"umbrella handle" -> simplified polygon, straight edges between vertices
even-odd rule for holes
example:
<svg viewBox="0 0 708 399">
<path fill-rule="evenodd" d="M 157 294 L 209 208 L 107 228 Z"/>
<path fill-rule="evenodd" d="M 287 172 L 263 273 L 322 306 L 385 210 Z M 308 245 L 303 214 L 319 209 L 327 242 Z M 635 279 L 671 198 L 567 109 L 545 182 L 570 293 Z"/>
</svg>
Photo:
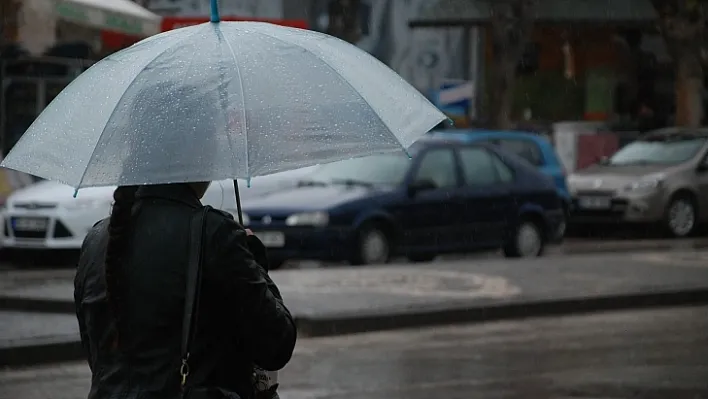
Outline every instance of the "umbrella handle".
<svg viewBox="0 0 708 399">
<path fill-rule="evenodd" d="M 214 23 L 219 23 L 220 21 L 219 11 L 218 6 L 218 0 L 211 0 L 211 22 Z"/>
<path fill-rule="evenodd" d="M 241 225 L 243 225 L 243 220 L 241 204 L 240 195 L 237 179 L 234 179 L 233 182 L 235 194 L 238 217 L 238 220 Z"/>
</svg>

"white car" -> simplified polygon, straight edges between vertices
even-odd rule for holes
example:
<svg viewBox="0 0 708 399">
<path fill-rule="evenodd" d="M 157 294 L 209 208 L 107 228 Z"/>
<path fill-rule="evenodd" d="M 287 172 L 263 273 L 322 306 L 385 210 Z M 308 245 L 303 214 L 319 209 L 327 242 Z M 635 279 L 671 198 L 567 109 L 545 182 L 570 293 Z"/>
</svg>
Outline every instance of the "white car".
<svg viewBox="0 0 708 399">
<path fill-rule="evenodd" d="M 74 191 L 72 187 L 52 181 L 41 181 L 13 192 L 0 210 L 0 247 L 12 249 L 79 249 L 87 232 L 98 221 L 110 215 L 114 187 L 88 188 L 80 190 L 77 199 L 73 197 Z M 246 187 L 246 182 L 240 182 L 239 186 L 242 200 L 246 200 L 297 184 L 297 179 L 309 172 L 309 168 L 254 179 L 251 188 Z M 216 181 L 210 186 L 202 202 L 215 208 L 224 210 L 236 215 L 236 203 L 232 180 Z M 243 224 L 249 224 L 246 219 Z"/>
</svg>

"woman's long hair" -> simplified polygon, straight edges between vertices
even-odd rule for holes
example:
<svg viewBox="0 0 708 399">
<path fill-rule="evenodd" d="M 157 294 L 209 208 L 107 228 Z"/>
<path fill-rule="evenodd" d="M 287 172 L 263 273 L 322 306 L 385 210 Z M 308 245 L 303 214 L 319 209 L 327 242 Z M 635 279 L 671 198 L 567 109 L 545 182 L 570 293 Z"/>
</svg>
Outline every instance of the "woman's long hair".
<svg viewBox="0 0 708 399">
<path fill-rule="evenodd" d="M 114 192 L 113 196 L 114 202 L 109 221 L 107 246 L 105 260 L 105 277 L 108 302 L 115 318 L 117 335 L 113 345 L 118 346 L 119 338 L 124 330 L 122 302 L 126 291 L 122 285 L 123 280 L 123 260 L 130 238 L 132 211 L 138 186 L 120 186 Z"/>
</svg>

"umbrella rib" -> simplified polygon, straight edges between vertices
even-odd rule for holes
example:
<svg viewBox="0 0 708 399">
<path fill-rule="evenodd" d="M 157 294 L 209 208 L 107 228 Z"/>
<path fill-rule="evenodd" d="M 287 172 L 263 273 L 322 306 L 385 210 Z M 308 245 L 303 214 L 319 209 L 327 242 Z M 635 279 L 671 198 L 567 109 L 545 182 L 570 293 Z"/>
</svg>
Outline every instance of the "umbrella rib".
<svg viewBox="0 0 708 399">
<path fill-rule="evenodd" d="M 311 55 L 316 59 L 320 61 L 328 68 L 343 80 L 345 84 L 349 86 L 367 106 L 369 103 L 359 91 L 353 86 L 349 80 L 343 77 L 341 73 L 328 62 L 313 51 L 303 46 L 264 32 L 255 31 L 254 33 L 269 37 L 282 43 L 289 45 L 295 45 Z M 403 151 L 407 153 L 407 149 L 393 131 L 390 126 L 384 122 L 380 115 L 372 109 L 373 113 L 382 125 L 386 128 L 403 150 Z"/>
<path fill-rule="evenodd" d="M 136 78 L 151 64 L 158 58 L 177 45 L 182 43 L 196 34 L 197 28 L 195 31 L 190 34 L 183 37 L 159 52 L 142 67 L 132 79 L 123 92 L 117 102 L 115 107 L 108 118 L 98 138 L 89 158 L 83 173 L 76 187 L 77 191 L 80 188 L 82 183 L 95 156 L 98 146 L 106 131 L 106 128 L 118 109 L 118 106 L 124 98 L 128 91 L 135 81 Z"/>
<path fill-rule="evenodd" d="M 249 187 L 251 174 L 250 171 L 250 159 L 249 155 L 247 117 L 245 102 L 245 94 L 241 70 L 238 60 L 238 58 L 231 44 L 222 33 L 217 25 L 218 32 L 224 40 L 231 54 L 238 75 L 240 91 L 241 91 L 241 108 L 243 124 L 242 125 L 242 131 L 245 141 L 246 165 L 246 171 Z M 232 156 L 232 166 L 237 164 L 235 157 L 234 147 L 232 142 L 229 140 Z M 228 119 L 228 115 L 226 115 Z"/>
</svg>

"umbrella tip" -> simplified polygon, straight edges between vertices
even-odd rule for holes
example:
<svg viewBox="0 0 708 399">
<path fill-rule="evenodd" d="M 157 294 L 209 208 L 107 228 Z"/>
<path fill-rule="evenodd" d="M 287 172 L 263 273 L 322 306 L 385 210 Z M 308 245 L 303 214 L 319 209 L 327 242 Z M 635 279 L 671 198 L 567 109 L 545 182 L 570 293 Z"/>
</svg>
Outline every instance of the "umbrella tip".
<svg viewBox="0 0 708 399">
<path fill-rule="evenodd" d="M 406 155 L 407 155 L 409 159 L 412 159 L 412 156 L 408 150 L 409 149 L 405 149 L 404 147 L 404 151 Z"/>
<path fill-rule="evenodd" d="M 251 179 L 249 176 L 247 179 L 247 188 L 251 188 Z"/>
<path fill-rule="evenodd" d="M 453 119 L 452 119 L 448 117 L 446 121 L 447 122 L 449 126 L 454 126 L 454 122 Z"/>
<path fill-rule="evenodd" d="M 211 0 L 211 22 L 214 23 L 219 23 L 220 19 L 218 7 L 218 0 Z"/>
<path fill-rule="evenodd" d="M 76 198 L 78 194 L 79 189 L 75 189 L 74 193 L 73 194 L 73 198 Z"/>
</svg>

